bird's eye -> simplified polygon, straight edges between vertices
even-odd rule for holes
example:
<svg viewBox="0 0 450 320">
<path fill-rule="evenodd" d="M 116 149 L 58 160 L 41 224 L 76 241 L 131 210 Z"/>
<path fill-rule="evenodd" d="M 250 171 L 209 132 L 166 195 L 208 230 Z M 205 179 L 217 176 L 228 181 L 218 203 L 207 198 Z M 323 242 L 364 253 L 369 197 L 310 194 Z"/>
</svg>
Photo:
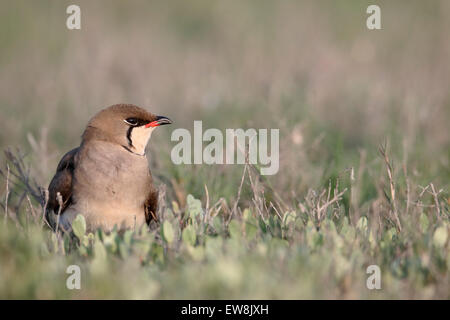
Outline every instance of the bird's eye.
<svg viewBox="0 0 450 320">
<path fill-rule="evenodd" d="M 126 123 L 132 126 L 136 126 L 138 123 L 138 119 L 134 118 L 128 118 L 124 120 Z"/>
</svg>

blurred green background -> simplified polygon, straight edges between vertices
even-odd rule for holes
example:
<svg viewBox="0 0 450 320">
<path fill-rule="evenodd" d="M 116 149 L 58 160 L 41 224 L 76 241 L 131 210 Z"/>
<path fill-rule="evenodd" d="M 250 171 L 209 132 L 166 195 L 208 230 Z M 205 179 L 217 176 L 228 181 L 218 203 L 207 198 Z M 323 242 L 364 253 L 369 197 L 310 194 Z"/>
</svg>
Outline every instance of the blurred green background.
<svg viewBox="0 0 450 320">
<path fill-rule="evenodd" d="M 164 127 L 153 135 L 148 152 L 158 183 L 167 185 L 167 202 L 176 201 L 183 209 L 188 193 L 206 202 L 205 183 L 212 203 L 223 197 L 231 206 L 237 197 L 243 166 L 172 165 L 170 152 L 175 143 L 170 141 L 171 130 L 180 127 L 192 130 L 194 120 L 203 120 L 203 128 L 280 128 L 280 167 L 278 175 L 263 178 L 293 209 L 297 209 L 310 190 L 327 188 L 329 181 L 340 181 L 342 188 L 353 186 L 347 170 L 355 169 L 357 193 L 345 194 L 342 205 L 350 223 L 356 224 L 361 215 L 370 217 L 378 212 L 387 184 L 383 160 L 378 154 L 378 144 L 387 141 L 401 204 L 402 221 L 413 219 L 405 212 L 407 192 L 419 194 L 424 186 L 432 182 L 441 191 L 442 212 L 448 212 L 450 171 L 450 80 L 450 1 L 440 1 L 271 1 L 267 0 L 237 1 L 52 1 L 2 1 L 0 12 L 0 149 L 20 147 L 25 152 L 31 175 L 43 186 L 47 186 L 62 155 L 80 143 L 80 136 L 89 118 L 99 110 L 115 103 L 133 103 L 170 118 L 175 122 L 170 128 Z M 377 3 L 381 8 L 382 31 L 366 29 L 366 7 Z M 66 9 L 71 3 L 81 6 L 81 30 L 68 30 Z M 251 184 L 245 180 L 239 206 L 242 210 L 255 202 Z M 299 297 L 324 297 L 324 287 L 313 280 Z M 47 297 L 32 290 L 10 293 L 5 296 Z M 155 297 L 189 297 L 178 293 L 155 289 Z M 286 297 L 284 286 L 263 297 Z M 449 297 L 440 288 L 425 297 Z M 198 297 L 209 291 L 201 286 L 191 295 Z M 331 297 L 361 297 L 356 289 L 349 296 L 337 294 Z M 247 287 L 243 297 L 252 297 L 252 287 Z M 10 203 L 20 197 L 19 192 L 10 194 Z M 236 261 L 227 260 L 233 268 L 241 268 Z M 297 256 L 307 260 L 307 254 L 300 250 Z M 0 196 L 5 194 L 5 182 L 0 187 Z M 91 292 L 88 296 L 101 297 L 103 293 Z M 183 269 L 188 275 L 195 274 L 194 270 Z M 312 278 L 322 279 L 322 273 L 316 273 Z M 213 297 L 224 297 L 213 289 Z M 431 216 L 434 209 L 428 206 L 426 211 Z M 430 197 L 424 204 L 434 205 Z M 274 271 L 270 266 L 261 273 Z M 441 279 L 448 280 L 447 270 Z M 246 261 L 253 267 L 255 259 Z M 231 297 L 239 291 L 229 290 Z M 414 289 L 409 297 L 417 296 Z"/>
</svg>

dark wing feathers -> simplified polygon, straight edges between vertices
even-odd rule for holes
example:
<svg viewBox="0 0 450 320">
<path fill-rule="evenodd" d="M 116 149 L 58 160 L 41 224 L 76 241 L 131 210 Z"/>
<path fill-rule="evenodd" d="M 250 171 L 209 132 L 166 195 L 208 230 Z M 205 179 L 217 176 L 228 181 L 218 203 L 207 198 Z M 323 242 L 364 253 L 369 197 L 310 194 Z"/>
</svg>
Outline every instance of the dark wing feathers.
<svg viewBox="0 0 450 320">
<path fill-rule="evenodd" d="M 76 160 L 76 156 L 79 148 L 75 148 L 64 155 L 58 165 L 56 173 L 51 182 L 48 189 L 49 193 L 49 197 L 47 205 L 47 211 L 46 213 L 47 221 L 52 225 L 49 214 L 52 210 L 54 214 L 63 213 L 66 208 L 71 204 L 72 186 L 72 181 Z M 62 199 L 62 208 L 60 208 L 59 202 L 57 198 L 58 191 L 61 195 Z"/>
<path fill-rule="evenodd" d="M 145 203 L 145 216 L 147 224 L 149 224 L 153 220 L 158 223 L 157 215 L 156 215 L 158 208 L 158 196 L 159 192 L 153 186 L 152 189 L 149 193 L 147 199 Z"/>
</svg>

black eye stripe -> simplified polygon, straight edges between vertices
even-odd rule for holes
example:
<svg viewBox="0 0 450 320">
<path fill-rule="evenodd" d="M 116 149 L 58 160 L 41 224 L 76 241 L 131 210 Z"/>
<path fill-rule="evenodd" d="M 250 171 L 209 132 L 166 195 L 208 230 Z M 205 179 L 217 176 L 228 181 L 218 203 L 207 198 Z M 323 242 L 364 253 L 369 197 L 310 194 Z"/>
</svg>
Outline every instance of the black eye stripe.
<svg viewBox="0 0 450 320">
<path fill-rule="evenodd" d="M 133 128 L 133 126 L 130 126 L 127 131 L 127 136 L 128 146 L 131 147 L 132 147 L 131 133 Z"/>
</svg>

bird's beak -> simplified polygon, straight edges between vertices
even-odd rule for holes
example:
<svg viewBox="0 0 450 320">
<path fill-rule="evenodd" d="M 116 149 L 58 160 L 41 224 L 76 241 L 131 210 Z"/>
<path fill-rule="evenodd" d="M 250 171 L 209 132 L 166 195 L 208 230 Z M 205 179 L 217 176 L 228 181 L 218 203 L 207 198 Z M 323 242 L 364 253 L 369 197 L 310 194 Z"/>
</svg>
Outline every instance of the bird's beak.
<svg viewBox="0 0 450 320">
<path fill-rule="evenodd" d="M 171 124 L 172 122 L 169 118 L 162 116 L 157 116 L 155 121 L 153 121 L 145 125 L 146 128 L 152 127 L 156 127 L 162 125 Z"/>
</svg>

